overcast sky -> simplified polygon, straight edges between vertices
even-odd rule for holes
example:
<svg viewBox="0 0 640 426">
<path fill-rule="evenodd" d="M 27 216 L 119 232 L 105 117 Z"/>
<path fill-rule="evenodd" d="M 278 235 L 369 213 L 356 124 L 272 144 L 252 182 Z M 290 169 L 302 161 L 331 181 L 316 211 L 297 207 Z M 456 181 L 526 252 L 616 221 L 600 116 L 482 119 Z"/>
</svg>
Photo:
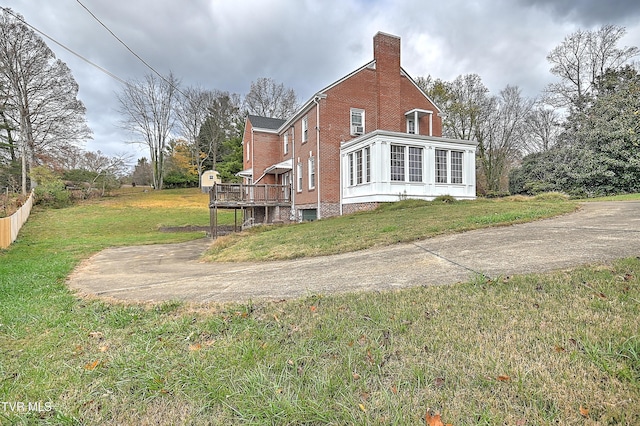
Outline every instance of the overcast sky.
<svg viewBox="0 0 640 426">
<path fill-rule="evenodd" d="M 430 75 L 450 81 L 460 74 L 477 73 L 492 93 L 496 94 L 508 84 L 519 86 L 525 95 L 535 97 L 553 79 L 545 56 L 569 34 L 579 29 L 593 29 L 605 24 L 623 25 L 628 31 L 620 46 L 640 46 L 640 1 L 636 0 L 372 0 L 90 0 L 3 0 L 2 5 L 22 15 L 29 24 L 124 80 L 141 79 L 151 71 L 137 59 L 85 10 L 80 2 L 154 69 L 163 74 L 173 73 L 186 85 L 246 94 L 252 81 L 262 77 L 269 77 L 294 89 L 301 101 L 305 101 L 316 92 L 374 58 L 372 37 L 379 31 L 401 36 L 402 66 L 413 77 Z M 139 158 L 146 153 L 126 143 L 135 138 L 120 128 L 115 93 L 121 91 L 121 84 L 49 40 L 44 39 L 57 56 L 68 64 L 80 88 L 79 97 L 86 105 L 88 123 L 95 136 L 84 148 L 112 155 L 129 151 Z"/>
</svg>

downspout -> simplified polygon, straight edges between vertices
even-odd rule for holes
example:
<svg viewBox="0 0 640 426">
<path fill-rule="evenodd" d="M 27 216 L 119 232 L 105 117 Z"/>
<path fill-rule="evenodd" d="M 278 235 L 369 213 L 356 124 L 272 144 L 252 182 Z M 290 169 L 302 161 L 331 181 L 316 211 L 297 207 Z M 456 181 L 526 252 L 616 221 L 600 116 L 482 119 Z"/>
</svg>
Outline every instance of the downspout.
<svg viewBox="0 0 640 426">
<path fill-rule="evenodd" d="M 254 134 L 254 130 L 252 126 L 251 133 L 250 154 L 250 158 L 251 172 L 252 170 L 251 177 L 251 184 L 255 183 L 254 182 Z"/>
<path fill-rule="evenodd" d="M 293 221 L 297 221 L 297 216 L 295 206 L 295 199 L 297 191 L 297 160 L 295 154 L 295 129 L 293 125 L 286 131 L 291 130 L 292 157 L 292 170 L 291 177 L 292 175 L 291 184 L 291 211 L 290 216 Z"/>
<path fill-rule="evenodd" d="M 316 156 L 315 167 L 316 181 L 317 203 L 317 215 L 316 217 L 318 220 L 322 218 L 321 211 L 321 202 L 320 169 L 321 171 L 320 162 L 320 124 L 319 103 L 320 99 L 326 98 L 326 95 L 321 95 L 317 94 L 313 100 L 316 105 Z"/>
</svg>

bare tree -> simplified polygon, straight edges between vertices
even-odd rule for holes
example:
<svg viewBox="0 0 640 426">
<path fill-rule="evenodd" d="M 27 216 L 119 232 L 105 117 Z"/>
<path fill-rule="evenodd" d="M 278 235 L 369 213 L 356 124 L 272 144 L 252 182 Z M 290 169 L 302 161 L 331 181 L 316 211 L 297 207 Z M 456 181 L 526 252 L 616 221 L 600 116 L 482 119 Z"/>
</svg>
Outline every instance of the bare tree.
<svg viewBox="0 0 640 426">
<path fill-rule="evenodd" d="M 536 103 L 530 112 L 526 119 L 526 125 L 528 137 L 526 143 L 522 148 L 522 153 L 526 155 L 536 152 L 543 152 L 549 150 L 556 142 L 562 130 L 561 119 L 560 115 L 556 110 L 549 106 L 541 103 Z"/>
<path fill-rule="evenodd" d="M 603 74 L 608 69 L 617 70 L 640 52 L 637 47 L 618 48 L 617 44 L 626 32 L 625 28 L 612 25 L 606 25 L 597 30 L 579 30 L 566 37 L 562 43 L 551 51 L 547 57 L 552 66 L 550 72 L 560 78 L 559 82 L 551 84 L 545 89 L 550 101 L 553 105 L 560 107 L 572 107 L 579 111 L 583 111 L 586 107 L 588 96 L 593 93 L 596 86 L 597 77 Z"/>
<path fill-rule="evenodd" d="M 166 78 L 159 78 L 152 74 L 147 74 L 143 81 L 130 81 L 117 96 L 120 106 L 120 112 L 123 117 L 122 123 L 124 127 L 143 139 L 133 142 L 146 145 L 149 149 L 153 174 L 153 185 L 155 189 L 162 189 L 163 183 L 163 173 L 165 150 L 175 123 L 175 109 L 179 82 L 171 72 Z"/>
<path fill-rule="evenodd" d="M 80 162 L 79 167 L 92 173 L 94 177 L 90 183 L 93 188 L 99 180 L 101 184 L 101 195 L 104 196 L 110 180 L 115 182 L 120 177 L 125 175 L 127 171 L 130 159 L 130 155 L 126 154 L 120 154 L 113 156 L 108 156 L 99 151 L 94 152 L 84 152 Z"/>
<path fill-rule="evenodd" d="M 27 166 L 32 167 L 38 156 L 72 143 L 82 142 L 92 135 L 86 123 L 84 105 L 77 99 L 78 87 L 68 67 L 61 61 L 56 59 L 53 53 L 39 36 L 25 24 L 21 16 L 13 13 L 10 9 L 3 8 L 0 17 L 0 78 L 6 87 L 7 98 L 5 106 L 5 119 L 19 129 L 20 139 L 20 155 L 22 159 L 22 192 L 26 193 Z"/>
<path fill-rule="evenodd" d="M 478 127 L 475 136 L 478 143 L 478 148 L 477 152 L 480 169 L 486 182 L 486 190 L 496 192 L 501 191 L 505 186 L 508 173 L 516 160 L 520 155 L 522 148 L 526 144 L 527 130 L 526 121 L 533 106 L 533 101 L 523 98 L 520 88 L 513 86 L 508 86 L 496 97 L 492 98 L 489 104 L 489 108 L 485 110 L 482 121 Z"/>
<path fill-rule="evenodd" d="M 199 88 L 189 87 L 182 91 L 183 95 L 178 98 L 178 104 L 176 110 L 182 136 L 187 140 L 191 150 L 192 160 L 197 167 L 198 176 L 201 176 L 203 172 L 200 151 L 198 144 L 198 134 L 208 115 L 208 110 L 213 101 L 214 94 L 209 90 Z"/>
<path fill-rule="evenodd" d="M 263 77 L 252 83 L 249 92 L 245 97 L 245 105 L 247 113 L 267 117 L 285 119 L 292 115 L 299 107 L 296 95 L 293 89 L 286 89 L 283 83 L 278 84 L 272 79 Z"/>
</svg>

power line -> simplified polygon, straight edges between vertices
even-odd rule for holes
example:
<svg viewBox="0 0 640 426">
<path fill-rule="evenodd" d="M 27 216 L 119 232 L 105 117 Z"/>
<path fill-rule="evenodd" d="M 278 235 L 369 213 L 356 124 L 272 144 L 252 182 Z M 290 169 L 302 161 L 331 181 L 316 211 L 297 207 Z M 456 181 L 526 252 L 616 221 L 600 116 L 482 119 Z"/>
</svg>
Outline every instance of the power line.
<svg viewBox="0 0 640 426">
<path fill-rule="evenodd" d="M 15 14 L 10 8 L 1 7 L 4 12 L 9 14 L 22 23 L 51 41 L 64 49 L 70 53 L 94 67 L 114 79 L 125 85 L 129 85 L 129 83 L 124 80 L 113 73 L 102 67 L 96 64 L 80 54 L 74 51 L 68 47 L 47 34 L 30 24 L 23 19 L 18 15 Z"/>
<path fill-rule="evenodd" d="M 148 68 L 173 88 L 187 98 L 187 95 L 183 92 L 179 88 L 157 71 L 134 51 L 121 39 L 105 24 L 92 12 L 79 0 L 76 0 L 78 4 L 79 4 L 102 26 L 120 43 L 135 57 L 141 62 Z"/>
</svg>

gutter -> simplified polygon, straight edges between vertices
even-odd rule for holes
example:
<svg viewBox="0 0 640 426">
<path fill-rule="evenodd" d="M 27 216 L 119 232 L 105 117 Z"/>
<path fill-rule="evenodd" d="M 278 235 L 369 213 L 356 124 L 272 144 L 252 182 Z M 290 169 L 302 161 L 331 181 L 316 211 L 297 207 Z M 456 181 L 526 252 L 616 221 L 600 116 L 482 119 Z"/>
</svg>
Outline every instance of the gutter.
<svg viewBox="0 0 640 426">
<path fill-rule="evenodd" d="M 313 99 L 313 101 L 316 105 L 316 155 L 315 168 L 316 180 L 317 202 L 317 215 L 316 217 L 319 221 L 322 217 L 321 212 L 321 188 L 320 169 L 321 171 L 320 162 L 320 121 L 319 104 L 321 99 L 326 99 L 326 93 L 321 95 L 316 95 Z"/>
</svg>

